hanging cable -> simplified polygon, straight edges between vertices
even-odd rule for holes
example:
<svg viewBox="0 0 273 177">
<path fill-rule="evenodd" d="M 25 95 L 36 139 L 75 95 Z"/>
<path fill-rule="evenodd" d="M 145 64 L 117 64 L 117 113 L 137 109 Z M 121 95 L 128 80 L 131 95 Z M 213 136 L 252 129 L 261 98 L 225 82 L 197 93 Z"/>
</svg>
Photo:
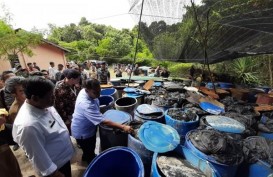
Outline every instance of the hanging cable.
<svg viewBox="0 0 273 177">
<path fill-rule="evenodd" d="M 145 0 L 142 0 L 141 9 L 141 10 L 138 26 L 138 33 L 136 43 L 135 51 L 132 65 L 132 72 L 130 74 L 128 82 L 128 86 L 129 88 L 129 84 L 131 80 L 131 78 L 135 64 L 136 60 L 136 56 L 138 51 L 138 41 L 140 37 L 140 28 L 142 16 L 144 1 Z"/>
</svg>

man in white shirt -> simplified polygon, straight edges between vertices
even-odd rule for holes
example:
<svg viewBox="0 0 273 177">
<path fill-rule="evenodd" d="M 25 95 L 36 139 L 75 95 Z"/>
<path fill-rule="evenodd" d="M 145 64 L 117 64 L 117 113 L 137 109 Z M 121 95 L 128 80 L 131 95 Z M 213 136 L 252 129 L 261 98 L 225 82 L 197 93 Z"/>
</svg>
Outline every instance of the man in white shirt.
<svg viewBox="0 0 273 177">
<path fill-rule="evenodd" d="M 55 76 L 58 71 L 53 67 L 55 67 L 55 63 L 53 62 L 48 63 L 50 64 L 50 66 L 48 70 L 49 76 L 49 78 L 55 80 Z"/>
<path fill-rule="evenodd" d="M 24 85 L 24 90 L 26 97 L 26 101 L 22 106 L 15 120 L 12 133 L 14 141 L 18 143 L 23 149 L 36 170 L 38 170 L 42 176 L 65 177 L 71 177 L 71 171 L 70 160 L 73 156 L 74 150 L 68 131 L 62 119 L 53 106 L 54 100 L 53 92 L 54 86 L 51 81 L 41 77 L 33 77 L 28 79 Z"/>
</svg>

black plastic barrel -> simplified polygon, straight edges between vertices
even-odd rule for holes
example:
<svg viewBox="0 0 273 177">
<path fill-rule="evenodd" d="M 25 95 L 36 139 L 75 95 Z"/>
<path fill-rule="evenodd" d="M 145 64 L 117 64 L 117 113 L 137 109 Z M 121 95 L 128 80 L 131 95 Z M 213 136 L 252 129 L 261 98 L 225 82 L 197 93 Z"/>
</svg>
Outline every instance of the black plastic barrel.
<svg viewBox="0 0 273 177">
<path fill-rule="evenodd" d="M 109 148 L 116 146 L 127 146 L 128 140 L 128 134 L 123 132 L 120 130 L 111 128 L 102 124 L 99 125 L 99 129 L 100 141 L 101 151 L 103 151 Z M 125 112 L 116 110 L 108 110 L 108 111 L 104 113 L 104 115 L 106 118 L 107 119 L 117 123 L 123 124 L 128 123 L 131 119 L 131 115 Z"/>
<path fill-rule="evenodd" d="M 126 97 L 122 97 L 124 98 L 119 98 L 119 99 L 115 101 L 115 108 L 118 110 L 126 112 L 133 116 L 135 107 L 137 106 L 137 100 L 136 98 Z"/>
</svg>

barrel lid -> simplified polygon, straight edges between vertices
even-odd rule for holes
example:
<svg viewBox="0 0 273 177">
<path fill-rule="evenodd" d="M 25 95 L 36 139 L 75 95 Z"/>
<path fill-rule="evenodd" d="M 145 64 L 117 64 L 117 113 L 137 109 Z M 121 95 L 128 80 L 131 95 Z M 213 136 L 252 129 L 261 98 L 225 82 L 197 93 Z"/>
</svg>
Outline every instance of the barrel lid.
<svg viewBox="0 0 273 177">
<path fill-rule="evenodd" d="M 217 105 L 213 103 L 209 102 L 200 102 L 199 106 L 205 111 L 209 113 L 217 115 L 221 113 L 224 113 L 225 112 L 224 108 Z"/>
<path fill-rule="evenodd" d="M 136 92 L 138 90 L 135 88 L 127 87 L 122 90 L 125 92 L 131 93 L 129 92 L 133 93 L 131 92 Z"/>
<path fill-rule="evenodd" d="M 137 98 L 144 96 L 142 95 L 144 94 L 136 93 L 128 92 L 127 94 L 126 92 L 126 97 Z"/>
<path fill-rule="evenodd" d="M 241 123 L 234 119 L 224 116 L 219 116 L 211 115 L 209 116 L 205 116 L 204 118 L 209 125 L 215 129 L 223 132 L 234 133 L 243 133 L 241 132 L 245 131 L 245 126 Z"/>
<path fill-rule="evenodd" d="M 162 83 L 160 82 L 155 82 L 154 81 L 153 86 L 158 87 L 162 86 Z"/>
<path fill-rule="evenodd" d="M 175 129 L 168 125 L 163 124 L 153 121 L 146 121 L 140 128 L 138 132 L 138 136 L 146 148 L 149 150 L 156 152 L 164 153 L 165 152 L 171 151 L 177 147 L 180 142 L 180 138 L 178 133 Z"/>
<path fill-rule="evenodd" d="M 123 124 L 131 120 L 129 119 L 131 118 L 130 114 L 127 113 L 122 111 L 114 110 L 110 110 L 106 111 L 103 115 L 106 119 L 106 120 L 110 120 L 116 123 Z"/>
<path fill-rule="evenodd" d="M 136 109 L 136 110 L 139 114 L 148 115 L 159 115 L 159 116 L 163 114 L 162 108 L 161 110 L 159 107 L 157 107 L 152 105 L 146 104 L 143 104 L 139 105 Z"/>
<path fill-rule="evenodd" d="M 110 82 L 120 81 L 122 79 L 116 78 L 112 78 L 114 79 L 110 79 Z"/>
</svg>

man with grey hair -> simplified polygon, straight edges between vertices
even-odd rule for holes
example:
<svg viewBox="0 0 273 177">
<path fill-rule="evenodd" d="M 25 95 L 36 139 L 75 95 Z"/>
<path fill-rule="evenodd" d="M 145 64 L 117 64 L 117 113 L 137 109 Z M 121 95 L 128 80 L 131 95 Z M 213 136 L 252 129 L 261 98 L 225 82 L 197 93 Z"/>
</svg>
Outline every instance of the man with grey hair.
<svg viewBox="0 0 273 177">
<path fill-rule="evenodd" d="M 25 100 L 25 96 L 23 88 L 23 84 L 25 79 L 26 78 L 17 76 L 11 78 L 6 81 L 6 89 L 9 93 L 13 95 L 15 99 L 10 108 L 9 111 L 8 123 L 14 124 L 13 123 L 18 112 L 20 108 L 24 102 Z"/>
</svg>

